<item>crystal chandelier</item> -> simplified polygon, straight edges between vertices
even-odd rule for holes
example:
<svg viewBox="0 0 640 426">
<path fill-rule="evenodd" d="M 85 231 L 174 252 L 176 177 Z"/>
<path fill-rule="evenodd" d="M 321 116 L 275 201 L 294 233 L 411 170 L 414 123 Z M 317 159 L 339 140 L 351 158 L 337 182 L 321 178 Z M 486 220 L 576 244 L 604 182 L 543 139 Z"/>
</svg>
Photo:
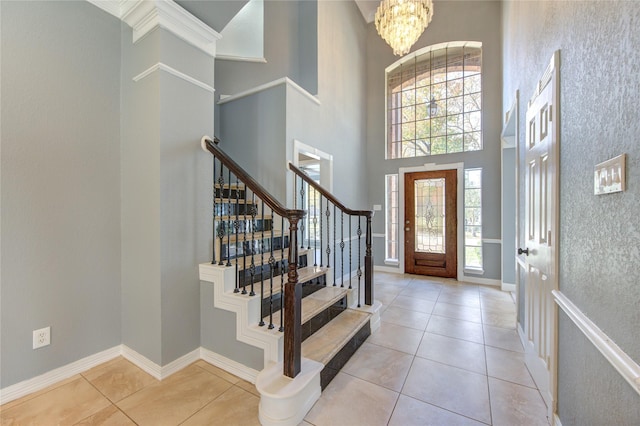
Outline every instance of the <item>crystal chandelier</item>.
<svg viewBox="0 0 640 426">
<path fill-rule="evenodd" d="M 382 0 L 376 11 L 375 18 L 375 25 L 379 35 L 392 47 L 394 55 L 403 55 L 409 52 L 410 48 L 418 39 L 432 19 L 433 11 L 433 5 L 432 0 Z"/>
</svg>

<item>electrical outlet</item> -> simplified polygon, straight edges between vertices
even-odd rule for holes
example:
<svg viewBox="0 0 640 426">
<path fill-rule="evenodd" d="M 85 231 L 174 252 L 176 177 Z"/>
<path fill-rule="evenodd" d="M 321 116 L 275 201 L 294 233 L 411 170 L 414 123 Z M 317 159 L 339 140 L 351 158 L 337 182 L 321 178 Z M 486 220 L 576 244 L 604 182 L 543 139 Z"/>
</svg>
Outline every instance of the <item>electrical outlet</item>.
<svg viewBox="0 0 640 426">
<path fill-rule="evenodd" d="M 35 349 L 46 346 L 50 345 L 50 327 L 46 327 L 41 329 L 35 330 L 33 332 L 33 349 Z"/>
</svg>

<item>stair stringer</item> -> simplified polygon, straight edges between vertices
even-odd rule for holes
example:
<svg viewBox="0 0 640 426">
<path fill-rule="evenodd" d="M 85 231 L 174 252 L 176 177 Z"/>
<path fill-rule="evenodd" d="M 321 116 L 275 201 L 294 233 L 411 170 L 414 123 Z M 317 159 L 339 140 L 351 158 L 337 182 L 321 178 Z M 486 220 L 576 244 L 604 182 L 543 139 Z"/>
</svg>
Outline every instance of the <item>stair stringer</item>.
<svg viewBox="0 0 640 426">
<path fill-rule="evenodd" d="M 207 263 L 199 264 L 200 281 L 211 282 L 214 287 L 214 307 L 236 313 L 236 340 L 264 350 L 264 366 L 283 361 L 283 351 L 284 334 L 279 332 L 270 332 L 256 325 L 260 322 L 260 310 L 261 300 L 259 295 L 251 296 L 238 294 L 233 292 L 235 285 L 235 268 Z"/>
</svg>

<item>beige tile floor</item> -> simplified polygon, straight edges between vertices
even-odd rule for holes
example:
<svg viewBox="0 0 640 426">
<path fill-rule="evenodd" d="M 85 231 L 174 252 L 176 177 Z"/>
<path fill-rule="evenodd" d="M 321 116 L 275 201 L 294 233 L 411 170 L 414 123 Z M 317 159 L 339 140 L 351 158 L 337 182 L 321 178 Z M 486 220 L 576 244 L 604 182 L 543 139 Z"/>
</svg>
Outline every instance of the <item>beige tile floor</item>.
<svg viewBox="0 0 640 426">
<path fill-rule="evenodd" d="M 381 328 L 371 336 L 325 390 L 302 424 L 319 426 L 424 425 L 547 425 L 546 408 L 524 363 L 523 351 L 515 329 L 515 305 L 510 295 L 494 288 L 415 276 L 377 273 L 376 278 L 376 299 L 383 302 Z M 203 361 L 198 361 L 161 382 L 156 380 L 123 358 L 117 358 L 48 388 L 0 407 L 0 425 L 257 425 L 259 399 L 254 386 Z"/>
</svg>

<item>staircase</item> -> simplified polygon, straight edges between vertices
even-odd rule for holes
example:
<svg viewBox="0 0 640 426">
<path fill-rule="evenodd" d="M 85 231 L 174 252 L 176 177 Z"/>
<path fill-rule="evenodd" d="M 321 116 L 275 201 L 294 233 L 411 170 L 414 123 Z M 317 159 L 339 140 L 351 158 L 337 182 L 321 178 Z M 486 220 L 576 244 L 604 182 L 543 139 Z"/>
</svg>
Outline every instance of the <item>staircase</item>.
<svg viewBox="0 0 640 426">
<path fill-rule="evenodd" d="M 204 136 L 201 147 L 213 155 L 213 254 L 211 264 L 200 264 L 200 280 L 214 283 L 214 307 L 236 312 L 236 339 L 264 350 L 264 368 L 258 375 L 256 386 L 261 393 L 260 418 L 262 424 L 298 424 L 328 384 L 379 323 L 378 305 L 373 304 L 371 242 L 371 211 L 351 211 L 300 170 L 290 164 L 290 169 L 296 176 L 295 203 L 307 209 L 287 209 L 276 200 L 257 182 L 224 153 L 211 139 Z M 363 241 L 363 221 L 367 229 Z"/>
</svg>

